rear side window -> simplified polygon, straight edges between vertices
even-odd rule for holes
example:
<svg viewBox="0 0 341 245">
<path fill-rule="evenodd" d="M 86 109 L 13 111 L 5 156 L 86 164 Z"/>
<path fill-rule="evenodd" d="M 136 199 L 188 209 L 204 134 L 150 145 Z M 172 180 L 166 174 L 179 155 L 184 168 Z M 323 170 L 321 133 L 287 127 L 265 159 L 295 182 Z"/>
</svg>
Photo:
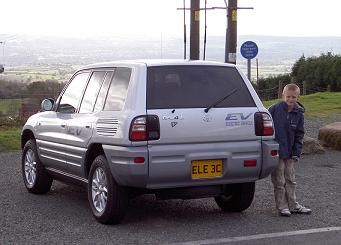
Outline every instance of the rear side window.
<svg viewBox="0 0 341 245">
<path fill-rule="evenodd" d="M 98 96 L 96 102 L 94 110 L 94 112 L 97 112 L 102 110 L 104 105 L 105 99 L 108 91 L 108 87 L 109 87 L 113 72 L 111 71 L 109 72 L 107 72 L 106 76 L 101 88 Z"/>
<path fill-rule="evenodd" d="M 94 106 L 97 96 L 102 84 L 104 76 L 105 76 L 105 71 L 96 71 L 92 73 L 91 77 L 85 92 L 83 98 L 79 112 L 82 113 L 91 113 L 93 110 Z"/>
<path fill-rule="evenodd" d="M 104 110 L 111 111 L 117 111 L 122 110 L 126 97 L 129 83 L 131 74 L 131 69 L 129 68 L 125 68 L 121 67 L 115 69 L 114 75 L 110 86 L 105 104 Z"/>
<path fill-rule="evenodd" d="M 255 103 L 237 69 L 233 67 L 213 66 L 163 66 L 149 67 L 147 73 L 147 109 L 154 109 L 193 108 L 205 108 L 234 91 L 232 95 L 219 103 L 215 107 L 221 108 L 228 107 L 254 107 Z"/>
</svg>

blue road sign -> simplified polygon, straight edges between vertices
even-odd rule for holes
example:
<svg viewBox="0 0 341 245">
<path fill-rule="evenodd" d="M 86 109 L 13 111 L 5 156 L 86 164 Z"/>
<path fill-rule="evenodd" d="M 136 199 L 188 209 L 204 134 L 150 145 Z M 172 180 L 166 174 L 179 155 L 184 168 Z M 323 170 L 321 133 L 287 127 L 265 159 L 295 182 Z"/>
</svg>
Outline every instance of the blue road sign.
<svg viewBox="0 0 341 245">
<path fill-rule="evenodd" d="M 256 57 L 258 53 L 258 47 L 256 43 L 252 41 L 247 41 L 243 43 L 240 49 L 241 54 L 244 58 L 248 59 L 252 59 Z"/>
</svg>

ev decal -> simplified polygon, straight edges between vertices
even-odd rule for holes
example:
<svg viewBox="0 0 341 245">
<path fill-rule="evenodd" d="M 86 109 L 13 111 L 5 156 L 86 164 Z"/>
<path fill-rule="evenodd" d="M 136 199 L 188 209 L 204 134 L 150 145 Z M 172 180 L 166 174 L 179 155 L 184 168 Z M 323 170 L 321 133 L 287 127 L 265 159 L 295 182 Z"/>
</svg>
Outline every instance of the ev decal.
<svg viewBox="0 0 341 245">
<path fill-rule="evenodd" d="M 228 113 L 225 119 L 226 123 L 226 126 L 232 127 L 235 126 L 242 126 L 253 125 L 253 121 L 251 115 L 253 114 L 251 113 L 247 114 L 241 113 L 230 113 L 229 115 Z"/>
</svg>

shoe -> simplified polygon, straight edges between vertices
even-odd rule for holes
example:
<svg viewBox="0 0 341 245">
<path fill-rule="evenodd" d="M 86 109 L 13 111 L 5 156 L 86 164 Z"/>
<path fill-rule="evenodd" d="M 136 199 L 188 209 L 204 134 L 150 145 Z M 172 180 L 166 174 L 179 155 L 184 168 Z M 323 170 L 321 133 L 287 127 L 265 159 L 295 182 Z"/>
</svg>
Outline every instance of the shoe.
<svg viewBox="0 0 341 245">
<path fill-rule="evenodd" d="M 289 209 L 287 208 L 285 208 L 279 211 L 280 216 L 284 216 L 289 217 L 291 216 L 291 213 Z"/>
<path fill-rule="evenodd" d="M 293 210 L 291 210 L 292 213 L 303 214 L 311 214 L 312 210 L 303 206 L 303 205 L 298 204 Z"/>
</svg>

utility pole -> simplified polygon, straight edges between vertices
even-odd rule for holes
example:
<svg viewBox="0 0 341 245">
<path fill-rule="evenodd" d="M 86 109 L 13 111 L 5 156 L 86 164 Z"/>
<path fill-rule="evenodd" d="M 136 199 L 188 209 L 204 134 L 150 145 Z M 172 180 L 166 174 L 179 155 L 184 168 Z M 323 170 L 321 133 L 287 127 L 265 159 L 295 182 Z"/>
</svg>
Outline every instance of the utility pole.
<svg viewBox="0 0 341 245">
<path fill-rule="evenodd" d="M 200 31 L 200 0 L 191 0 L 191 8 L 190 13 L 191 11 L 191 18 L 190 16 L 191 21 L 190 26 L 190 59 L 193 60 L 199 60 L 200 52 L 200 37 L 199 39 Z"/>
<path fill-rule="evenodd" d="M 253 7 L 238 7 L 237 0 L 224 0 L 225 4 L 225 7 L 206 7 L 206 0 L 205 3 L 205 8 L 201 9 L 200 6 L 200 0 L 190 0 L 191 4 L 190 8 L 185 8 L 185 0 L 183 8 L 177 8 L 177 10 L 184 10 L 184 58 L 186 58 L 186 33 L 185 14 L 185 10 L 190 10 L 191 15 L 190 22 L 190 60 L 198 60 L 200 55 L 200 45 L 199 47 L 200 40 L 199 36 L 200 22 L 200 10 L 209 10 L 222 9 L 226 10 L 226 18 L 227 22 L 226 27 L 225 53 L 225 62 L 228 63 L 236 64 L 237 33 L 237 9 L 253 9 Z M 204 43 L 206 43 L 206 39 L 204 39 Z M 205 46 L 203 51 L 205 52 Z M 204 60 L 205 58 L 205 53 L 204 54 Z M 206 30 L 206 23 L 205 28 Z"/>
<path fill-rule="evenodd" d="M 0 41 L 0 45 L 2 45 L 2 64 L 0 61 L 0 73 L 3 73 L 5 68 L 4 67 L 5 60 L 4 47 L 5 43 L 4 41 Z"/>
<path fill-rule="evenodd" d="M 226 42 L 228 43 L 228 50 L 224 51 L 229 53 L 225 54 L 227 55 L 227 60 L 224 61 L 228 63 L 236 64 L 236 56 L 237 36 L 237 11 L 238 7 L 237 4 L 237 0 L 228 0 L 228 27 L 228 31 L 227 29 L 228 34 L 226 38 Z"/>
<path fill-rule="evenodd" d="M 229 17 L 228 5 L 227 0 L 224 0 L 226 7 L 226 22 L 227 20 L 226 26 L 225 43 L 225 63 L 229 63 L 228 53 L 229 47 L 229 25 L 228 27 L 229 20 L 228 15 Z"/>
</svg>

